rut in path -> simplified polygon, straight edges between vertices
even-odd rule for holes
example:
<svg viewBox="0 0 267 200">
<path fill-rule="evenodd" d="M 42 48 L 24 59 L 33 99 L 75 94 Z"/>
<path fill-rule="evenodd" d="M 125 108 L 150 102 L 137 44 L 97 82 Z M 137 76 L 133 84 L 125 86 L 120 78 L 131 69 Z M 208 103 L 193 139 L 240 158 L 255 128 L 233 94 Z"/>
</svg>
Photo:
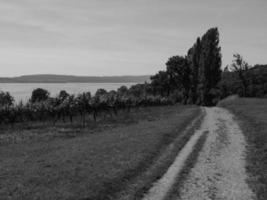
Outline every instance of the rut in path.
<svg viewBox="0 0 267 200">
<path fill-rule="evenodd" d="M 157 182 L 154 185 L 145 196 L 143 200 L 164 200 L 171 187 L 175 195 L 171 196 L 171 199 L 192 200 L 229 200 L 250 200 L 254 199 L 254 195 L 248 186 L 246 182 L 247 175 L 245 169 L 245 140 L 240 128 L 234 119 L 234 116 L 226 110 L 222 108 L 215 107 L 213 108 L 205 108 L 206 115 L 200 127 L 188 142 L 178 155 L 174 162 L 162 178 Z M 194 148 L 197 141 L 204 132 L 208 132 L 207 139 L 200 153 L 196 163 L 189 173 L 183 184 L 180 188 L 172 188 L 177 179 L 178 176 L 184 166 L 186 160 Z"/>
</svg>

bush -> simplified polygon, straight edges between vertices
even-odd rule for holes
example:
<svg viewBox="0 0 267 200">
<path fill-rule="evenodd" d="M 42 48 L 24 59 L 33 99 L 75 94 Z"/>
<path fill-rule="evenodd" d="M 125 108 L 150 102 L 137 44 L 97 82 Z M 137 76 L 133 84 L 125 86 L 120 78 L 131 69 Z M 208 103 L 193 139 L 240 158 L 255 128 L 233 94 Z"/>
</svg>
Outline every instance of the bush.
<svg viewBox="0 0 267 200">
<path fill-rule="evenodd" d="M 80 115 L 84 125 L 85 123 L 86 115 L 92 115 L 95 120 L 98 115 L 102 113 L 111 115 L 117 115 L 118 110 L 130 112 L 132 108 L 144 107 L 148 106 L 169 105 L 175 103 L 175 100 L 157 95 L 148 94 L 143 87 L 136 88 L 135 92 L 130 92 L 124 85 L 116 91 L 112 91 L 108 92 L 103 89 L 98 89 L 94 97 L 90 92 L 80 94 L 76 96 L 70 95 L 65 91 L 61 91 L 55 98 L 49 97 L 49 93 L 47 90 L 40 88 L 35 89 L 32 93 L 31 99 L 25 104 L 21 103 L 17 105 L 13 105 L 13 97 L 8 93 L 0 92 L 0 123 L 9 123 L 29 121 L 43 121 L 52 120 L 53 124 L 60 119 L 62 119 L 64 123 L 66 117 L 70 119 L 71 123 L 74 116 Z M 139 88 L 142 92 L 136 92 Z M 137 97 L 133 94 L 139 95 Z"/>
<path fill-rule="evenodd" d="M 32 94 L 31 99 L 30 98 L 31 103 L 39 102 L 47 100 L 49 98 L 50 94 L 47 90 L 40 88 L 36 88 L 38 89 L 33 90 Z"/>
<path fill-rule="evenodd" d="M 0 106 L 3 107 L 8 106 L 6 107 L 12 106 L 14 102 L 14 98 L 11 96 L 9 92 L 6 92 L 0 91 Z"/>
</svg>

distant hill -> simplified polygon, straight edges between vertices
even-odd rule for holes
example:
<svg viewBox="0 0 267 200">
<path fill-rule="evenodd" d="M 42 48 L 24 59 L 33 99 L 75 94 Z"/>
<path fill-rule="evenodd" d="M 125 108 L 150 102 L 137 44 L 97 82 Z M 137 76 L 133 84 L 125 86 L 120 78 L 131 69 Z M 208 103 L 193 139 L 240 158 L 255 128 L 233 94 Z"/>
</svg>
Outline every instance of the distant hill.
<svg viewBox="0 0 267 200">
<path fill-rule="evenodd" d="M 142 83 L 146 81 L 149 82 L 150 78 L 150 76 L 149 75 L 137 76 L 89 76 L 80 76 L 60 75 L 45 74 L 42 74 L 38 75 L 28 75 L 16 77 L 9 78 L 5 77 L 0 77 L 0 83 L 125 83 L 127 82 Z"/>
</svg>

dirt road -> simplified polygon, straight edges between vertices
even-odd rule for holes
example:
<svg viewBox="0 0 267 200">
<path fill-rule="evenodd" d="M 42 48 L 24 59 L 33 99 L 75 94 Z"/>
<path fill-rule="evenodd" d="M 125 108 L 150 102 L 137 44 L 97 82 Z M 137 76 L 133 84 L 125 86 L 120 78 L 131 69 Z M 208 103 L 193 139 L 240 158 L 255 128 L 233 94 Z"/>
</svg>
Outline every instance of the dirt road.
<svg viewBox="0 0 267 200">
<path fill-rule="evenodd" d="M 208 131 L 208 135 L 205 143 L 197 159 L 197 162 L 191 170 L 180 188 L 173 188 L 173 181 L 169 181 L 170 177 L 176 177 L 176 182 L 179 174 L 180 170 L 172 170 L 173 174 L 168 174 L 168 172 L 159 180 L 145 197 L 145 199 L 154 199 L 163 200 L 171 189 L 179 191 L 170 199 L 195 200 L 221 199 L 226 200 L 249 200 L 254 199 L 254 195 L 248 186 L 246 182 L 245 160 L 246 146 L 244 137 L 238 125 L 235 121 L 233 115 L 223 108 L 213 107 L 215 108 L 205 108 L 206 115 L 200 128 L 193 137 L 198 137 L 203 133 Z M 183 166 L 185 159 L 180 159 L 178 158 L 188 157 L 192 150 L 195 140 L 190 139 L 188 143 L 191 148 L 184 148 L 176 158 L 180 163 L 173 164 L 170 168 L 177 166 Z M 166 188 L 161 192 L 160 188 Z"/>
</svg>

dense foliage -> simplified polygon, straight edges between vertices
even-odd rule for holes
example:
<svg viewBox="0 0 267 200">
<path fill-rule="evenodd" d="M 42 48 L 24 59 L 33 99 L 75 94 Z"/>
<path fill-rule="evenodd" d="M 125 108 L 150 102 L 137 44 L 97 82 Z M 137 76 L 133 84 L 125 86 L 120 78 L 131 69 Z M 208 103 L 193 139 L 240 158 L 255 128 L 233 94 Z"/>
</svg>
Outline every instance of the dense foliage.
<svg viewBox="0 0 267 200">
<path fill-rule="evenodd" d="M 92 115 L 95 121 L 99 114 L 108 114 L 111 116 L 117 115 L 120 110 L 128 112 L 133 108 L 138 108 L 142 106 L 153 106 L 174 104 L 174 102 L 169 98 L 158 96 L 148 95 L 149 88 L 149 84 L 137 84 L 128 89 L 127 87 L 123 86 L 116 91 L 107 91 L 104 89 L 98 89 L 95 95 L 93 97 L 90 92 L 86 92 L 76 95 L 69 95 L 66 91 L 62 91 L 55 97 L 50 97 L 47 91 L 39 88 L 33 91 L 31 99 L 27 102 L 25 104 L 21 102 L 15 105 L 12 97 L 8 93 L 0 92 L 0 123 L 11 123 L 29 121 L 39 121 L 50 120 L 54 124 L 61 119 L 64 123 L 68 118 L 71 123 L 74 116 L 80 116 L 84 125 L 85 123 L 86 115 Z"/>
<path fill-rule="evenodd" d="M 188 53 L 185 57 L 181 56 L 174 56 L 169 59 L 166 64 L 166 71 L 161 71 L 151 77 L 151 84 L 154 90 L 155 94 L 159 94 L 162 96 L 170 96 L 171 94 L 178 93 L 179 97 L 178 99 L 185 104 L 191 103 L 208 106 L 215 105 L 219 97 L 219 90 L 218 83 L 221 78 L 221 49 L 219 46 L 219 33 L 217 28 L 210 28 L 202 38 L 198 38 L 193 47 L 189 49 Z"/>
<path fill-rule="evenodd" d="M 187 56 L 173 56 L 168 59 L 165 71 L 160 71 L 155 75 L 151 77 L 151 87 L 154 95 L 158 95 L 166 97 L 170 97 L 177 102 L 182 102 L 185 104 L 195 104 L 207 106 L 215 105 L 221 99 L 231 95 L 236 94 L 242 97 L 267 97 L 267 65 L 259 65 L 251 66 L 238 54 L 233 55 L 234 59 L 231 65 L 226 67 L 222 73 L 221 67 L 221 49 L 219 46 L 219 33 L 217 28 L 211 28 L 201 38 L 197 38 L 196 42 L 188 51 Z"/>
<path fill-rule="evenodd" d="M 9 94 L 11 93 L 7 92 L 0 91 L 0 107 L 7 107 L 13 105 L 14 101 L 14 98 Z"/>
<path fill-rule="evenodd" d="M 226 97 L 230 95 L 237 94 L 242 97 L 256 97 L 260 98 L 267 97 L 267 65 L 256 65 L 252 67 L 247 64 L 240 55 L 235 55 L 235 59 L 232 65 L 226 68 L 222 74 L 222 79 L 220 83 L 220 89 L 222 98 Z"/>
<path fill-rule="evenodd" d="M 40 88 L 36 88 L 38 89 L 33 90 L 32 95 L 30 101 L 33 103 L 47 100 L 49 97 L 49 92 L 47 90 Z"/>
</svg>

